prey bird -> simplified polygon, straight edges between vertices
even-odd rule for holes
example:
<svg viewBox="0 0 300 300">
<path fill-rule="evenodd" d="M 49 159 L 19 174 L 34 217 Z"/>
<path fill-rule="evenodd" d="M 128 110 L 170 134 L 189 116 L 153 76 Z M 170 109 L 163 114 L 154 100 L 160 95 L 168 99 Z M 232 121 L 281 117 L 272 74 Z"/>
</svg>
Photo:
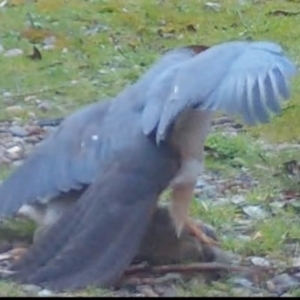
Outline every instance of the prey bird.
<svg viewBox="0 0 300 300">
<path fill-rule="evenodd" d="M 261 41 L 232 41 L 213 46 L 207 49 L 199 46 L 188 46 L 169 50 L 134 83 L 123 90 L 113 99 L 91 104 L 69 116 L 52 135 L 45 139 L 28 158 L 0 185 L 0 217 L 8 217 L 22 210 L 35 218 L 37 222 L 51 225 L 31 247 L 27 254 L 12 267 L 15 273 L 11 278 L 20 282 L 41 285 L 54 290 L 72 290 L 95 284 L 104 287 L 114 284 L 131 262 L 137 251 L 156 206 L 160 194 L 167 188 L 171 188 L 170 212 L 179 237 L 183 227 L 188 226 L 193 234 L 206 244 L 214 243 L 188 219 L 188 211 L 196 180 L 203 170 L 204 143 L 215 111 L 241 116 L 245 123 L 251 125 L 268 122 L 272 114 L 280 114 L 282 101 L 289 98 L 289 81 L 297 72 L 296 66 L 283 52 L 282 48 L 273 42 Z"/>
</svg>

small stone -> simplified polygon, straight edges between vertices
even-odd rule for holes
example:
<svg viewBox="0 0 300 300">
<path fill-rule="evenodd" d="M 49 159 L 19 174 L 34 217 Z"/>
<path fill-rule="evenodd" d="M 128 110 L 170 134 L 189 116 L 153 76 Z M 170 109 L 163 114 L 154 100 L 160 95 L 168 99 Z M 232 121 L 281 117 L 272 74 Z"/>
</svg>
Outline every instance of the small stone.
<svg viewBox="0 0 300 300">
<path fill-rule="evenodd" d="M 24 112 L 24 110 L 21 106 L 15 105 L 14 106 L 10 106 L 4 109 L 9 113 L 11 113 L 16 114 Z"/>
<path fill-rule="evenodd" d="M 3 8 L 8 4 L 8 0 L 3 0 L 0 4 L 0 8 Z"/>
<path fill-rule="evenodd" d="M 11 97 L 12 95 L 12 93 L 10 92 L 4 92 L 3 95 L 3 97 Z"/>
<path fill-rule="evenodd" d="M 231 277 L 229 281 L 238 287 L 242 287 L 249 288 L 253 286 L 253 283 L 247 279 L 246 278 L 238 277 Z"/>
<path fill-rule="evenodd" d="M 293 267 L 300 267 L 300 257 L 296 257 L 295 259 L 294 257 L 292 263 Z"/>
<path fill-rule="evenodd" d="M 250 290 L 243 288 L 239 287 L 237 288 L 233 288 L 231 289 L 231 293 L 235 296 L 246 297 L 250 297 L 252 294 Z"/>
<path fill-rule="evenodd" d="M 228 293 L 224 291 L 215 290 L 215 289 L 213 290 L 208 290 L 206 293 L 206 297 L 228 297 Z"/>
<path fill-rule="evenodd" d="M 43 48 L 43 50 L 50 51 L 48 50 L 53 50 L 55 47 L 55 45 L 45 45 L 41 48 Z"/>
<path fill-rule="evenodd" d="M 46 46 L 54 46 L 54 45 L 56 42 L 56 37 L 54 36 L 48 36 L 50 37 L 46 37 L 43 42 L 43 45 Z"/>
<path fill-rule="evenodd" d="M 236 195 L 232 197 L 231 200 L 232 203 L 238 205 L 245 203 L 246 201 L 245 197 L 241 195 Z"/>
<path fill-rule="evenodd" d="M 174 287 L 175 286 L 161 285 L 154 285 L 153 288 L 154 292 L 158 294 L 159 296 L 164 297 L 175 297 L 177 296 L 176 291 Z"/>
<path fill-rule="evenodd" d="M 212 10 L 216 12 L 220 11 L 221 7 L 222 6 L 218 3 L 210 2 L 206 2 L 204 6 L 205 6 L 206 9 L 208 9 Z"/>
<path fill-rule="evenodd" d="M 44 290 L 39 291 L 37 295 L 40 297 L 46 297 L 53 296 L 53 292 L 47 289 L 42 289 Z"/>
<path fill-rule="evenodd" d="M 262 257 L 253 257 L 250 259 L 253 264 L 257 266 L 267 267 L 271 265 L 269 261 Z"/>
<path fill-rule="evenodd" d="M 281 296 L 284 292 L 285 293 L 294 288 L 298 288 L 300 285 L 299 280 L 286 273 L 284 273 L 279 275 L 278 275 L 273 278 L 272 279 L 267 281 L 267 287 L 270 292 L 275 292 L 276 294 Z"/>
<path fill-rule="evenodd" d="M 36 96 L 32 95 L 28 96 L 24 98 L 24 102 L 32 102 L 36 100 Z"/>
<path fill-rule="evenodd" d="M 22 288 L 24 291 L 32 296 L 36 296 L 38 293 L 39 292 L 41 291 L 41 287 L 31 284 L 24 284 L 26 285 L 22 285 Z"/>
<path fill-rule="evenodd" d="M 8 158 L 12 160 L 18 160 L 22 158 L 24 152 L 22 147 L 18 145 L 16 145 L 12 147 L 5 150 L 5 153 Z"/>
<path fill-rule="evenodd" d="M 239 239 L 245 242 L 250 241 L 252 240 L 251 236 L 242 234 L 240 234 L 236 237 Z"/>
<path fill-rule="evenodd" d="M 21 49 L 16 48 L 14 49 L 7 50 L 7 51 L 3 53 L 3 56 L 8 57 L 13 57 L 18 56 L 23 54 L 23 50 Z"/>
<path fill-rule="evenodd" d="M 145 296 L 148 297 L 158 297 L 159 295 L 153 290 L 151 286 L 143 285 L 141 286 L 137 286 L 136 290 Z"/>
<path fill-rule="evenodd" d="M 283 274 L 278 275 L 271 279 L 274 284 L 274 285 L 283 284 L 287 284 L 285 285 L 289 284 L 292 285 L 296 283 L 298 284 L 298 280 L 297 280 L 288 274 L 287 273 L 283 273 Z"/>
<path fill-rule="evenodd" d="M 0 43 L 0 54 L 4 52 L 4 48 Z"/>
<path fill-rule="evenodd" d="M 252 205 L 244 207 L 243 208 L 244 213 L 248 215 L 250 217 L 257 220 L 262 219 L 263 219 L 268 216 L 267 215 L 266 213 L 261 207 L 257 206 L 250 206 Z"/>
<path fill-rule="evenodd" d="M 42 102 L 38 104 L 38 108 L 42 111 L 45 112 L 51 109 L 51 105 L 47 102 Z"/>
<path fill-rule="evenodd" d="M 289 293 L 285 293 L 281 295 L 279 296 L 281 297 L 295 297 L 291 294 Z"/>
<path fill-rule="evenodd" d="M 286 203 L 282 201 L 276 201 L 269 204 L 269 205 L 274 213 L 277 212 L 283 211 L 282 210 L 286 205 Z"/>
<path fill-rule="evenodd" d="M 12 135 L 19 137 L 24 137 L 29 135 L 28 131 L 22 127 L 20 126 L 12 126 L 9 128 L 9 132 L 10 131 Z"/>
</svg>

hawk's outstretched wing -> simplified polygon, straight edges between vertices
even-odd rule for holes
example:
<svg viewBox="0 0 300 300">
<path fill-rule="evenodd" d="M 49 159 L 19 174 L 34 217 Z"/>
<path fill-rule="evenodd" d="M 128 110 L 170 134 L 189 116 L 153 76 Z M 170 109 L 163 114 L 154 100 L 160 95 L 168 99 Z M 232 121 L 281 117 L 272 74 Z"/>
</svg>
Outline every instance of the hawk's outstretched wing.
<svg viewBox="0 0 300 300">
<path fill-rule="evenodd" d="M 146 93 L 146 106 L 143 112 L 143 132 L 148 134 L 156 130 L 156 138 L 158 142 L 164 139 L 170 126 L 171 126 L 181 112 L 188 108 L 197 109 L 205 111 L 221 111 L 233 115 L 241 115 L 247 124 L 265 123 L 269 121 L 269 113 L 280 113 L 280 100 L 289 98 L 288 79 L 296 73 L 296 67 L 284 54 L 281 48 L 276 44 L 268 42 L 230 42 L 215 46 L 185 61 L 175 64 L 157 76 Z"/>
<path fill-rule="evenodd" d="M 78 190 L 87 185 L 92 183 L 97 173 L 101 168 L 103 158 L 104 162 L 106 158 L 102 156 L 103 152 L 103 122 L 104 116 L 109 112 L 111 100 L 91 104 L 79 110 L 66 118 L 56 131 L 43 141 L 30 155 L 21 166 L 16 169 L 12 173 L 0 186 L 0 216 L 8 216 L 17 212 L 22 205 L 38 202 L 46 202 L 59 195 L 63 192 L 68 192 L 72 190 Z M 181 49 L 180 51 L 172 50 L 160 58 L 138 81 L 133 87 L 127 88 L 121 104 L 129 109 L 130 105 L 137 106 L 143 106 L 143 95 L 158 74 L 173 65 L 187 60 L 195 54 L 191 49 Z M 132 94 L 133 89 L 135 98 L 130 98 Z M 137 90 L 141 93 L 139 97 Z"/>
<path fill-rule="evenodd" d="M 92 104 L 66 118 L 57 130 L 44 140 L 24 162 L 21 166 L 14 170 L 10 176 L 0 185 L 0 216 L 8 216 L 17 212 L 22 205 L 37 202 L 35 201 L 46 202 L 63 192 L 67 192 L 73 189 L 78 190 L 92 182 L 99 167 L 99 158 L 101 150 L 101 123 L 106 112 L 109 106 L 109 101 Z"/>
</svg>

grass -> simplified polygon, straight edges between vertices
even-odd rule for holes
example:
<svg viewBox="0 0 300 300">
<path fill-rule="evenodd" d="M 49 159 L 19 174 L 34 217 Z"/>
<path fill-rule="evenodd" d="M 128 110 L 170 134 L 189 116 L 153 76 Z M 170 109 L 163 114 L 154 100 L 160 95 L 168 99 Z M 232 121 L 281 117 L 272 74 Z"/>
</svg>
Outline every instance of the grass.
<svg viewBox="0 0 300 300">
<path fill-rule="evenodd" d="M 0 120 L 17 120 L 24 123 L 31 117 L 42 118 L 63 116 L 90 102 L 112 96 L 141 75 L 163 50 L 181 45 L 198 44 L 211 45 L 234 39 L 268 39 L 280 43 L 294 60 L 299 63 L 300 45 L 299 41 L 300 23 L 300 15 L 269 15 L 274 11 L 298 12 L 300 8 L 300 1 L 268 0 L 249 1 L 246 5 L 240 6 L 237 0 L 220 0 L 221 8 L 218 12 L 203 7 L 206 1 L 198 0 L 181 1 L 145 0 L 136 1 L 130 0 L 99 1 L 95 0 L 51 0 L 10 0 L 5 8 L 0 8 L 0 43 L 5 50 L 18 48 L 23 50 L 24 54 L 16 57 L 5 57 L 0 55 L 1 73 L 0 82 Z M 298 77 L 293 83 L 293 99 L 286 105 L 282 116 L 276 118 L 269 124 L 253 128 L 247 128 L 246 132 L 235 137 L 224 136 L 221 132 L 216 132 L 208 138 L 207 145 L 215 151 L 215 156 L 207 156 L 206 169 L 220 172 L 224 178 L 233 178 L 244 170 L 256 178 L 260 184 L 253 189 L 243 193 L 248 204 L 259 205 L 268 210 L 272 202 L 279 197 L 283 189 L 297 189 L 295 182 L 286 177 L 282 171 L 282 163 L 292 159 L 300 159 L 298 150 L 270 152 L 263 149 L 255 140 L 262 138 L 270 142 L 299 142 L 298 126 L 300 114 L 299 94 L 300 86 Z M 206 202 L 206 207 L 194 201 L 192 209 L 193 214 L 216 227 L 220 235 L 224 234 L 223 244 L 224 248 L 246 255 L 257 254 L 284 257 L 284 243 L 287 238 L 297 238 L 299 223 L 296 210 L 292 208 L 282 211 L 265 220 L 257 221 L 249 234 L 251 237 L 260 236 L 243 243 L 235 237 L 232 228 L 242 215 L 241 209 L 231 203 L 218 207 Z M 0 294 L 13 296 L 17 294 L 17 290 L 0 282 Z M 195 285 L 187 295 L 202 295 L 207 286 Z M 42 56 L 42 60 L 32 60 L 27 56 L 32 53 L 33 45 L 38 48 Z M 42 44 L 45 39 L 55 37 L 54 49 L 45 50 Z M 46 111 L 41 110 L 36 103 L 37 100 L 49 102 L 51 108 Z M 7 111 L 7 106 L 20 106 L 19 111 Z M 95 295 L 102 294 L 96 288 L 86 293 Z M 271 175 L 277 172 L 281 173 L 277 178 Z M 5 175 L 8 171 L 1 169 L 1 174 Z"/>
</svg>

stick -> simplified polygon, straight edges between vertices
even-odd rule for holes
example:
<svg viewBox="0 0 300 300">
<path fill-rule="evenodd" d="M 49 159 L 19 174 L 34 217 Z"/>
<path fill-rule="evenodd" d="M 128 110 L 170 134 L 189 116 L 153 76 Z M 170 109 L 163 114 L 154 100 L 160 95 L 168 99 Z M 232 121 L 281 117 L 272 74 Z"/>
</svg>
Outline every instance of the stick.
<svg viewBox="0 0 300 300">
<path fill-rule="evenodd" d="M 165 265 L 153 267 L 150 267 L 146 265 L 141 265 L 130 267 L 124 272 L 124 276 L 144 272 L 142 273 L 149 272 L 162 275 L 168 273 L 188 273 L 192 272 L 215 271 L 221 271 L 243 273 L 250 273 L 260 271 L 268 271 L 272 269 L 268 267 L 252 267 L 236 266 L 228 265 L 220 263 L 212 262 L 208 262 L 206 263 L 194 263 L 182 265 L 178 264 L 179 265 Z"/>
</svg>

